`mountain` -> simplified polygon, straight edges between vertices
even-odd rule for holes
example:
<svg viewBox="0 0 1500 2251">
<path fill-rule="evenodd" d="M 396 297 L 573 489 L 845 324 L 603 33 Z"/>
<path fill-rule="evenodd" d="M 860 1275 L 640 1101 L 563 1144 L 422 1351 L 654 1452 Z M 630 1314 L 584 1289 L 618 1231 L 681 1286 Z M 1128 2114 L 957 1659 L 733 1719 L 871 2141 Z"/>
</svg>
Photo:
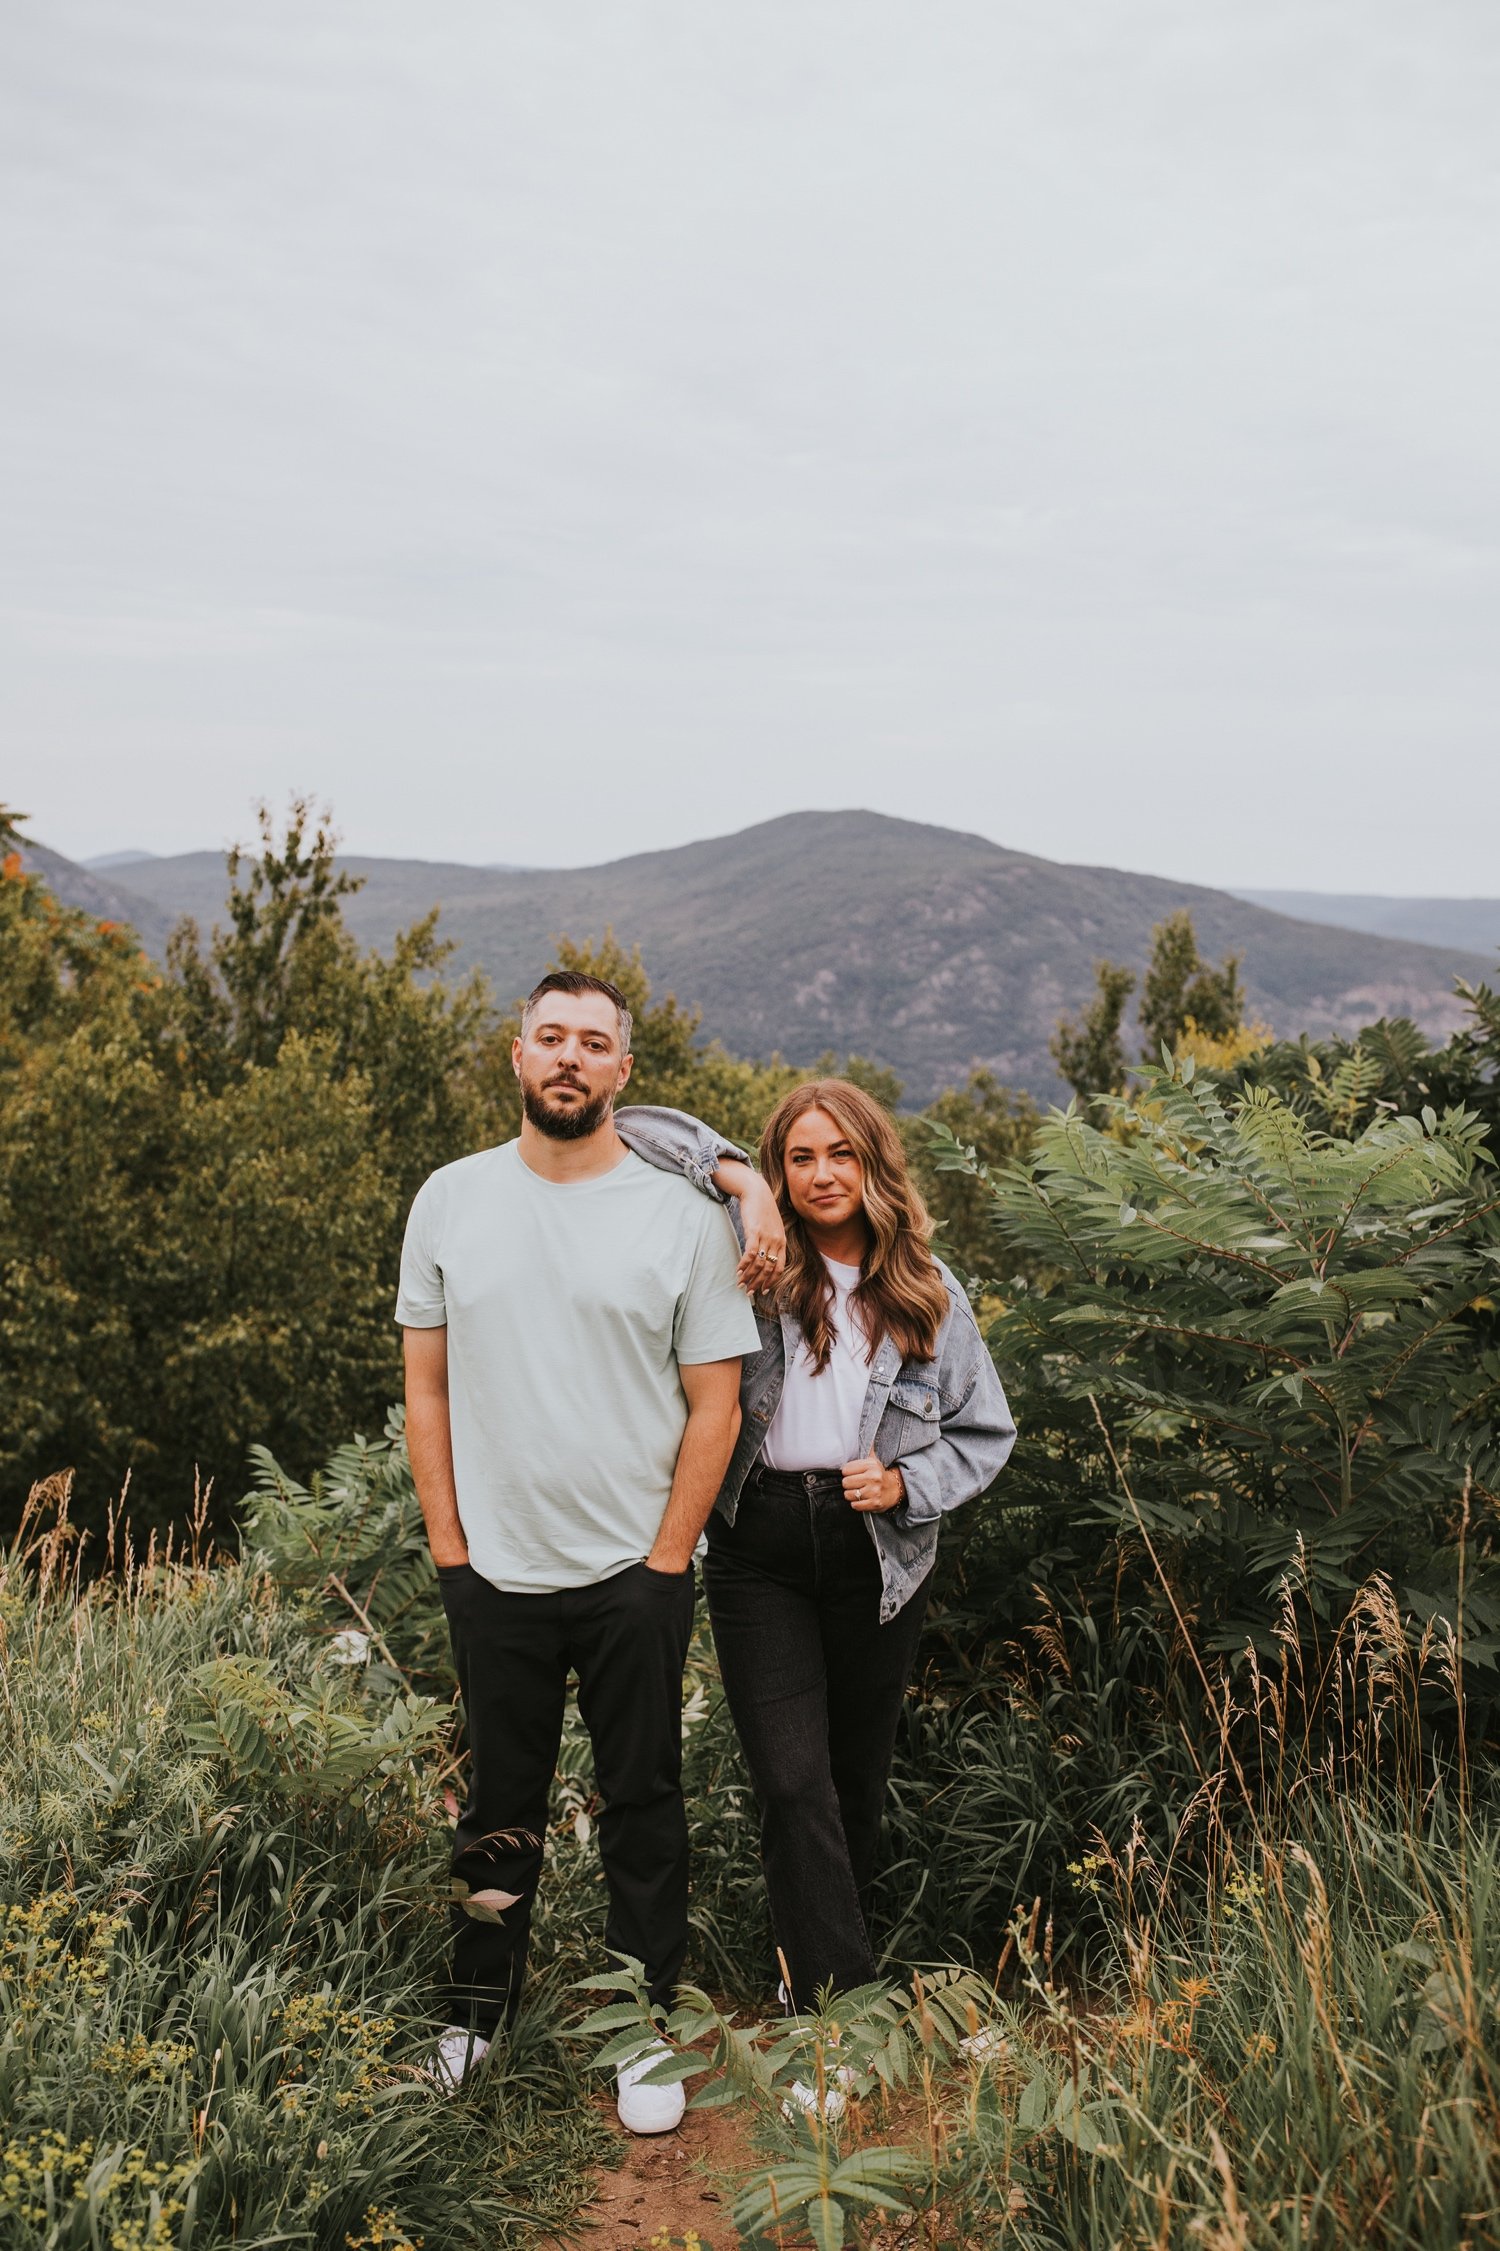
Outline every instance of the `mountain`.
<svg viewBox="0 0 1500 2251">
<path fill-rule="evenodd" d="M 83 910 L 98 920 L 133 925 L 150 952 L 161 956 L 176 911 L 169 904 L 164 907 L 137 891 L 128 893 L 106 875 L 67 859 L 43 845 L 26 838 L 19 847 L 22 865 L 45 882 L 56 898 L 66 904 Z M 221 860 L 220 897 L 223 892 Z"/>
<path fill-rule="evenodd" d="M 344 864 L 366 884 L 345 906 L 351 926 L 365 943 L 388 946 L 396 930 L 437 904 L 461 965 L 480 964 L 506 1005 L 535 982 L 557 936 L 600 937 L 607 927 L 641 949 L 658 995 L 671 990 L 703 1011 L 704 1029 L 740 1054 L 809 1060 L 828 1049 L 857 1052 L 894 1067 L 917 1102 L 982 1065 L 1046 1098 L 1060 1091 L 1046 1043 L 1059 1015 L 1086 1002 L 1097 957 L 1143 965 L 1154 925 L 1179 906 L 1191 910 L 1205 954 L 1241 953 L 1250 1013 L 1282 1032 L 1352 1030 L 1382 1014 L 1410 1013 L 1437 1034 L 1459 1021 L 1452 979 L 1486 974 L 1484 955 L 1359 934 L 1274 913 L 1220 891 L 1121 871 L 1051 863 L 960 832 L 859 811 L 790 814 L 732 835 L 580 869 L 493 870 L 424 861 L 349 858 Z M 136 863 L 110 878 L 116 897 L 138 896 L 142 935 L 185 912 L 207 927 L 222 911 L 225 875 L 220 855 L 201 852 Z"/>
<path fill-rule="evenodd" d="M 1270 890 L 1238 890 L 1234 896 L 1298 919 L 1433 945 L 1474 949 L 1492 959 L 1500 949 L 1500 899 L 1443 897 L 1428 898 Z"/>
<path fill-rule="evenodd" d="M 146 862 L 158 856 L 149 852 L 132 848 L 96 856 L 80 863 L 88 872 L 106 875 L 114 870 Z"/>
</svg>

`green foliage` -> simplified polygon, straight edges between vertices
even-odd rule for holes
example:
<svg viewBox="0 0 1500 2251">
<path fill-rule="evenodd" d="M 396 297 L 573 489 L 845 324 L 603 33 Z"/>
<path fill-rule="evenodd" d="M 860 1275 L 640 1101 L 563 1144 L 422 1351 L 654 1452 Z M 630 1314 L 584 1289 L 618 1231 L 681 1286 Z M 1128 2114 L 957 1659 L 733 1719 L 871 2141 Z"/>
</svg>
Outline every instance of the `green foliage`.
<svg viewBox="0 0 1500 2251">
<path fill-rule="evenodd" d="M 526 2016 L 461 2101 L 440 2095 L 421 2068 L 434 2036 L 429 2015 L 447 1936 L 446 1844 L 436 1713 L 371 1667 L 344 1665 L 302 1597 L 280 1597 L 256 1566 L 150 1560 L 80 1584 L 66 1526 L 0 1561 L 6 1712 L 0 1747 L 0 2236 L 9 2251 L 218 2251 L 346 2251 L 346 2244 L 518 2246 L 569 2212 L 605 2139 L 557 2033 L 547 1917 L 538 1928 L 543 1974 Z"/>
<path fill-rule="evenodd" d="M 395 1780 L 420 1791 L 423 1759 L 448 1732 L 449 1714 L 431 1699 L 409 1695 L 396 1698 L 382 1714 L 348 1708 L 347 1691 L 326 1676 L 292 1687 L 277 1677 L 276 1667 L 267 1658 L 239 1655 L 214 1658 L 189 1676 L 204 1715 L 187 1726 L 186 1741 L 197 1754 L 221 1760 L 240 1784 L 260 1790 L 274 1803 L 294 1807 L 321 1797 L 341 1797 L 358 1790 L 370 1801 Z"/>
<path fill-rule="evenodd" d="M 273 1066 L 289 1038 L 317 1046 L 330 1082 L 357 1086 L 366 1105 L 370 1145 L 400 1200 L 408 1200 L 432 1166 L 492 1139 L 498 1099 L 508 1097 L 509 1065 L 494 1049 L 488 990 L 477 973 L 454 989 L 441 976 L 453 948 L 436 937 L 436 910 L 396 936 L 389 957 L 359 947 L 342 920 L 341 901 L 361 886 L 336 866 L 336 840 L 326 820 L 315 821 L 308 801 L 293 799 L 280 842 L 267 809 L 260 810 L 261 850 L 255 859 L 236 849 L 229 854 L 228 928 L 215 930 L 206 951 L 191 921 L 173 932 L 164 996 L 169 1028 L 187 1084 L 216 1092 L 256 1068 Z"/>
<path fill-rule="evenodd" d="M 814 2241 L 886 2251 L 1013 2241 L 1019 2251 L 1208 2242 L 1255 2251 L 1339 2251 L 1354 2242 L 1400 2251 L 1493 2238 L 1500 2223 L 1495 2090 L 1500 2081 L 1500 1848 L 1493 1774 L 1449 1794 L 1414 1753 L 1440 1651 L 1413 1651 L 1377 1584 L 1328 1651 L 1344 1689 L 1333 1729 L 1310 1726 L 1309 1679 L 1293 1637 L 1282 1638 L 1274 1664 L 1241 1679 L 1239 1708 L 1218 1715 L 1218 1754 L 1157 1840 L 1132 1822 L 1113 1844 L 1096 1831 L 1071 1872 L 1095 1919 L 1087 1983 L 1057 1975 L 1051 1898 L 996 1916 L 996 1946 L 982 1978 L 937 1971 L 862 1990 L 798 2019 L 745 2021 L 693 1990 L 670 2016 L 652 2015 L 636 1976 L 588 1981 L 611 1999 L 579 2028 L 614 2061 L 659 2038 L 670 2053 L 651 2076 L 695 2082 L 695 2104 L 734 2101 L 753 2113 L 755 2156 L 731 2185 L 741 2243 L 770 2247 L 799 2220 Z M 958 1826 L 930 1849 L 938 1876 L 953 1881 L 973 1843 Z M 787 2102 L 791 2081 L 845 2098 L 829 2111 Z"/>
<path fill-rule="evenodd" d="M 242 1505 L 245 1550 L 270 1572 L 280 1587 L 316 1600 L 330 1635 L 363 1635 L 371 1663 L 385 1668 L 385 1678 L 452 1695 L 446 1624 L 404 1440 L 404 1409 L 390 1413 L 383 1440 L 370 1443 L 360 1437 L 338 1448 L 305 1487 L 280 1467 L 266 1447 L 251 1448 L 253 1483 Z"/>
<path fill-rule="evenodd" d="M 1493 1149 L 1500 1148 L 1500 996 L 1489 985 L 1460 983 L 1456 988 L 1468 1018 L 1446 1043 L 1435 1047 L 1410 1019 L 1381 1019 L 1351 1039 L 1280 1041 L 1262 1046 L 1224 1076 L 1236 1088 L 1267 1087 L 1326 1128 L 1345 1133 L 1355 1131 L 1383 1111 L 1418 1117 L 1424 1108 L 1468 1110 L 1486 1124 Z"/>
<path fill-rule="evenodd" d="M 1026 1157 L 1040 1118 L 1031 1098 L 1005 1087 L 986 1071 L 975 1071 L 964 1087 L 942 1093 L 920 1116 L 899 1119 L 913 1174 L 939 1227 L 932 1247 L 965 1279 L 986 1277 L 993 1272 L 1000 1249 L 994 1230 L 992 1203 L 979 1179 L 938 1165 L 930 1125 L 939 1125 L 984 1167 L 997 1167 Z"/>
<path fill-rule="evenodd" d="M 390 1318 L 405 1201 L 431 1166 L 484 1142 L 493 1108 L 487 1005 L 477 983 L 450 992 L 437 974 L 444 956 L 429 922 L 399 938 L 391 960 L 359 951 L 342 924 L 331 837 L 296 803 L 280 846 L 270 836 L 253 866 L 234 856 L 229 928 L 204 952 L 190 926 L 177 932 L 166 978 L 140 954 L 130 935 L 63 907 L 11 857 L 0 876 L 0 1470 L 12 1523 L 31 1481 L 68 1466 L 77 1472 L 81 1517 L 97 1529 L 128 1476 L 137 1518 L 162 1520 L 184 1494 L 237 1468 L 255 1438 L 306 1462 L 351 1423 L 377 1428 L 398 1378 L 397 1336 Z"/>
<path fill-rule="evenodd" d="M 1411 1618 L 1462 1638 L 1466 1658 L 1492 1679 L 1500 1649 L 1500 1574 L 1493 1554 L 1500 1467 L 1494 1432 L 1500 1381 L 1492 1298 L 1500 1255 L 1500 1193 L 1473 1115 L 1380 1116 L 1351 1139 L 1324 1133 L 1264 1088 L 1227 1102 L 1186 1063 L 1149 1081 L 1122 1134 L 1101 1133 L 1071 1113 L 1042 1126 L 1032 1163 L 987 1176 L 1004 1236 L 1050 1280 L 1015 1295 L 990 1332 L 1028 1438 L 1007 1475 L 1007 1501 L 1040 1511 L 1039 1546 L 1067 1546 L 1103 1573 L 1132 1573 L 1163 1627 L 1224 1653 L 1271 1644 L 1289 1586 L 1304 1596 L 1314 1624 L 1341 1618 L 1360 1579 L 1382 1571 Z"/>
<path fill-rule="evenodd" d="M 1154 1069 L 1164 1050 L 1175 1053 L 1181 1034 L 1190 1023 L 1208 1039 L 1223 1040 L 1240 1028 L 1243 1015 L 1243 996 L 1238 979 L 1239 957 L 1230 955 L 1217 971 L 1201 961 L 1191 915 L 1184 908 L 1154 927 L 1151 956 L 1144 978 L 1139 1015 L 1144 1038 L 1143 1061 Z"/>
<path fill-rule="evenodd" d="M 1094 1116 L 1101 1115 L 1104 1098 L 1123 1093 L 1129 1076 L 1121 1030 L 1126 1002 L 1136 986 L 1135 974 L 1123 966 L 1102 959 L 1095 964 L 1095 998 L 1078 1022 L 1060 1018 L 1049 1045 L 1059 1072 Z"/>
<path fill-rule="evenodd" d="M 742 2024 L 698 1988 L 683 1988 L 671 2013 L 652 2010 L 638 1963 L 614 1975 L 582 1981 L 588 1989 L 621 1996 L 582 2021 L 579 2037 L 605 2040 L 592 2059 L 598 2067 L 616 2068 L 656 2041 L 668 2051 L 646 2076 L 648 2085 L 702 2079 L 689 2104 L 695 2109 L 735 2102 L 752 2104 L 769 2157 L 741 2187 L 732 2215 L 743 2242 L 772 2241 L 782 2225 L 804 2225 L 814 2244 L 842 2251 L 854 2211 L 905 2212 L 902 2184 L 923 2171 L 921 2157 L 900 2148 L 844 2148 L 846 2107 L 877 2094 L 897 2094 L 959 2058 L 988 2015 L 991 1995 L 983 1982 L 961 1971 L 938 1970 L 904 1988 L 881 1982 L 842 1995 L 825 2010 Z M 816 2096 L 810 2105 L 795 2097 L 798 2085 Z"/>
<path fill-rule="evenodd" d="M 1210 1041 L 1227 1041 L 1242 1026 L 1244 998 L 1239 982 L 1239 957 L 1230 955 L 1217 970 L 1202 961 L 1190 912 L 1180 909 L 1155 926 L 1139 1004 L 1143 1060 L 1149 1071 L 1159 1065 L 1163 1051 L 1174 1054 L 1188 1029 Z M 1053 1060 L 1092 1124 L 1103 1126 L 1111 1115 L 1110 1101 L 1126 1093 L 1130 1074 L 1123 1037 L 1124 1008 L 1138 981 L 1134 972 L 1124 965 L 1102 960 L 1095 963 L 1095 998 L 1079 1020 L 1060 1018 L 1050 1044 Z"/>
</svg>

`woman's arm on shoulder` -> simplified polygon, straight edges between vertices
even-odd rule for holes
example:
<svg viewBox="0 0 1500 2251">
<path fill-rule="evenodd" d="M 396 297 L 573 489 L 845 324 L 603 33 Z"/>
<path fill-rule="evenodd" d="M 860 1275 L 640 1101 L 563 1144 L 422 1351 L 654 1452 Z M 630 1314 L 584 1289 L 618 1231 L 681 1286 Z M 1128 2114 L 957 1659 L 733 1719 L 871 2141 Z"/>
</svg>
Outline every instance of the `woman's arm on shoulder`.
<svg viewBox="0 0 1500 2251">
<path fill-rule="evenodd" d="M 717 1183 L 714 1175 L 720 1166 L 751 1171 L 746 1152 L 717 1133 L 697 1116 L 664 1106 L 632 1104 L 614 1111 L 614 1125 L 622 1140 L 636 1154 L 657 1169 L 682 1173 L 702 1193 L 723 1202 L 736 1192 Z"/>
<path fill-rule="evenodd" d="M 692 1114 L 657 1105 L 630 1105 L 614 1113 L 616 1130 L 633 1152 L 658 1169 L 680 1171 L 701 1193 L 738 1207 L 730 1212 L 743 1246 L 738 1276 L 743 1286 L 761 1285 L 779 1274 L 785 1253 L 785 1231 L 775 1199 L 742 1150 Z"/>
</svg>

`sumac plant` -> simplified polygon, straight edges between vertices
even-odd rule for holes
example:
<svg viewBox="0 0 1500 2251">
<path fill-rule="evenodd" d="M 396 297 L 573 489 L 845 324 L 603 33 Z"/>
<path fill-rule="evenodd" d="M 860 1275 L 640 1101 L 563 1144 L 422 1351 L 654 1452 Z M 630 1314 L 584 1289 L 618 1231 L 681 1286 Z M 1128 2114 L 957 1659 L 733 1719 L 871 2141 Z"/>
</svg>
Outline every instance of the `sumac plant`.
<svg viewBox="0 0 1500 2251">
<path fill-rule="evenodd" d="M 1032 1580 L 1088 1582 L 1093 1604 L 1153 1603 L 1179 1650 L 1233 1661 L 1294 1631 L 1310 1662 L 1373 1574 L 1387 1581 L 1414 1637 L 1432 1636 L 1452 1650 L 1451 1676 L 1483 1701 L 1500 1678 L 1500 1565 L 1495 1558 L 1500 1472 L 1500 1181 L 1479 1120 L 1467 1110 L 1381 1115 L 1349 1139 L 1328 1132 L 1266 1087 L 1233 1094 L 1183 1058 L 1156 1074 L 1098 1130 L 1072 1110 L 1043 1122 L 1028 1163 L 985 1169 L 950 1136 L 943 1161 L 984 1179 L 1000 1239 L 1034 1279 L 1007 1288 L 988 1338 L 1010 1386 L 1023 1436 L 996 1500 L 1037 1511 L 1029 1542 Z"/>
</svg>

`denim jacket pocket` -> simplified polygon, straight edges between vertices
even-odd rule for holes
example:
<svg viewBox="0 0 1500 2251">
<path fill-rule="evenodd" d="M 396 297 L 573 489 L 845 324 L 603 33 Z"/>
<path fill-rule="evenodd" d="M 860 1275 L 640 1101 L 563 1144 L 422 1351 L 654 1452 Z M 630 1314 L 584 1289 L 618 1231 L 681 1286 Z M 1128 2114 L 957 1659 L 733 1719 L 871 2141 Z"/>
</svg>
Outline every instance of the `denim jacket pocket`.
<svg viewBox="0 0 1500 2251">
<path fill-rule="evenodd" d="M 941 1434 L 941 1401 L 937 1385 L 904 1373 L 891 1387 L 883 1419 L 883 1434 L 890 1442 L 892 1451 L 887 1455 L 884 1444 L 879 1448 L 882 1458 L 894 1460 L 934 1443 Z"/>
</svg>

